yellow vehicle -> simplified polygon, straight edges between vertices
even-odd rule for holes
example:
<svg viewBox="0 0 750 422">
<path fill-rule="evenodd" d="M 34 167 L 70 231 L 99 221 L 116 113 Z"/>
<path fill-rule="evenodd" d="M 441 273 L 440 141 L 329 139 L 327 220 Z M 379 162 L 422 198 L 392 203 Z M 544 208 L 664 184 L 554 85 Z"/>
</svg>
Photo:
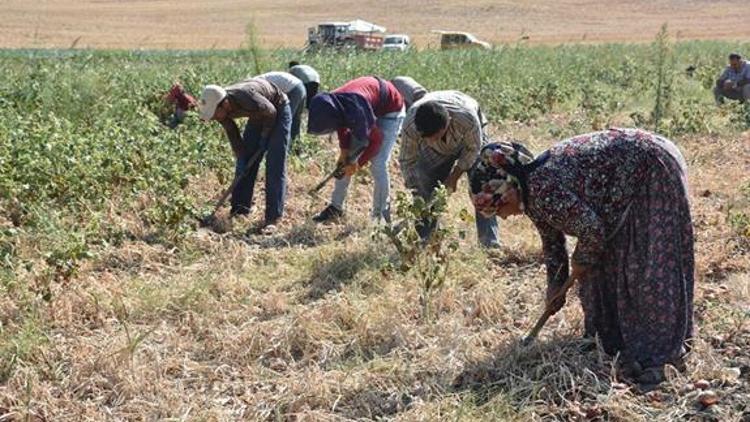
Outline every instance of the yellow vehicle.
<svg viewBox="0 0 750 422">
<path fill-rule="evenodd" d="M 441 49 L 445 50 L 452 49 L 473 48 L 490 49 L 491 45 L 489 43 L 480 40 L 470 33 L 457 31 L 432 31 L 441 34 Z"/>
</svg>

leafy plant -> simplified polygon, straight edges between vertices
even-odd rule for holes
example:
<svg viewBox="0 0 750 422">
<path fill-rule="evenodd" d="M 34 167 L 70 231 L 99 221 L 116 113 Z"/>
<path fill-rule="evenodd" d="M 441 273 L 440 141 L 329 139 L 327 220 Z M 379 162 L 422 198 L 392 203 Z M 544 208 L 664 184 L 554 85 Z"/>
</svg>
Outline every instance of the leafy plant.
<svg viewBox="0 0 750 422">
<path fill-rule="evenodd" d="M 423 307 L 423 316 L 429 319 L 431 315 L 431 299 L 435 293 L 441 289 L 444 284 L 447 275 L 451 253 L 457 250 L 458 244 L 453 236 L 453 231 L 447 226 L 437 224 L 438 220 L 446 212 L 448 194 L 446 188 L 442 185 L 436 189 L 432 198 L 428 202 L 420 197 L 410 198 L 405 192 L 398 192 L 396 200 L 396 216 L 399 221 L 396 225 L 383 227 L 382 231 L 395 247 L 400 257 L 400 270 L 404 273 L 412 273 L 419 282 L 422 288 L 421 302 Z M 423 240 L 418 233 L 418 229 L 421 225 L 432 221 L 437 225 L 427 240 Z"/>
</svg>

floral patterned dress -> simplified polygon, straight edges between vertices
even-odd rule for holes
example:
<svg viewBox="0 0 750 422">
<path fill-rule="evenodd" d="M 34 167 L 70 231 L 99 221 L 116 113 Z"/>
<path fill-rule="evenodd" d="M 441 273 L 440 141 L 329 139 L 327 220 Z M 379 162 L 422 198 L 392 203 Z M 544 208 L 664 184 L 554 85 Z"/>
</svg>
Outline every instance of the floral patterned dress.
<svg viewBox="0 0 750 422">
<path fill-rule="evenodd" d="M 577 237 L 578 242 L 572 258 L 576 263 L 592 266 L 585 280 L 579 280 L 579 292 L 585 316 L 586 335 L 599 337 L 606 351 L 612 354 L 620 352 L 624 361 L 636 361 L 644 367 L 660 366 L 680 356 L 693 330 L 694 242 L 688 195 L 685 160 L 671 141 L 657 135 L 634 129 L 612 129 L 567 139 L 551 148 L 548 161 L 528 175 L 528 201 L 526 213 L 535 224 L 541 236 L 550 287 L 561 285 L 569 275 L 565 235 Z"/>
</svg>

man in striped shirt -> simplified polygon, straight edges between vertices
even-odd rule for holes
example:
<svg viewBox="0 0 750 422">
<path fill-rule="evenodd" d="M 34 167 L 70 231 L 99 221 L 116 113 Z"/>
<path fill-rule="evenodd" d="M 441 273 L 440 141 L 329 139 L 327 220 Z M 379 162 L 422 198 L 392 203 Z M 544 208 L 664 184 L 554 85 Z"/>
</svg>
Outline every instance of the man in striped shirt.
<svg viewBox="0 0 750 422">
<path fill-rule="evenodd" d="M 459 178 L 471 168 L 477 158 L 485 137 L 482 128 L 487 124 L 476 100 L 458 91 L 435 91 L 425 95 L 410 108 L 403 124 L 401 153 L 399 159 L 401 169 L 407 187 L 417 195 L 428 201 L 439 183 L 443 183 L 450 192 L 455 191 Z M 498 247 L 496 218 L 486 218 L 477 213 L 476 220 L 479 242 L 483 247 Z M 425 220 L 418 228 L 420 236 L 424 239 L 429 238 L 437 222 Z"/>
</svg>

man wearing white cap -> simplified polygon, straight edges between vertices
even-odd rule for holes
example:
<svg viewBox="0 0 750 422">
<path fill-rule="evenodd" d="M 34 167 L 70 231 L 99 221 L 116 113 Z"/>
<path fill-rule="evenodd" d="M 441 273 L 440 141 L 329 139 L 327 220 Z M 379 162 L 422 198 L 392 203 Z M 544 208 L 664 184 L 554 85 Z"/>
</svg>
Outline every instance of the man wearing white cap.
<svg viewBox="0 0 750 422">
<path fill-rule="evenodd" d="M 213 120 L 220 122 L 224 128 L 236 158 L 236 176 L 244 173 L 249 160 L 260 148 L 266 156 L 266 200 L 265 219 L 263 226 L 268 227 L 276 224 L 283 214 L 286 188 L 286 158 L 290 140 L 291 112 L 286 95 L 278 87 L 263 79 L 250 79 L 224 88 L 216 85 L 208 85 L 204 88 L 199 104 L 200 118 L 206 121 Z M 258 158 L 253 164 L 232 193 L 231 206 L 231 215 L 248 214 L 251 208 L 255 181 L 260 163 Z M 234 119 L 246 117 L 247 121 L 242 136 Z"/>
</svg>

